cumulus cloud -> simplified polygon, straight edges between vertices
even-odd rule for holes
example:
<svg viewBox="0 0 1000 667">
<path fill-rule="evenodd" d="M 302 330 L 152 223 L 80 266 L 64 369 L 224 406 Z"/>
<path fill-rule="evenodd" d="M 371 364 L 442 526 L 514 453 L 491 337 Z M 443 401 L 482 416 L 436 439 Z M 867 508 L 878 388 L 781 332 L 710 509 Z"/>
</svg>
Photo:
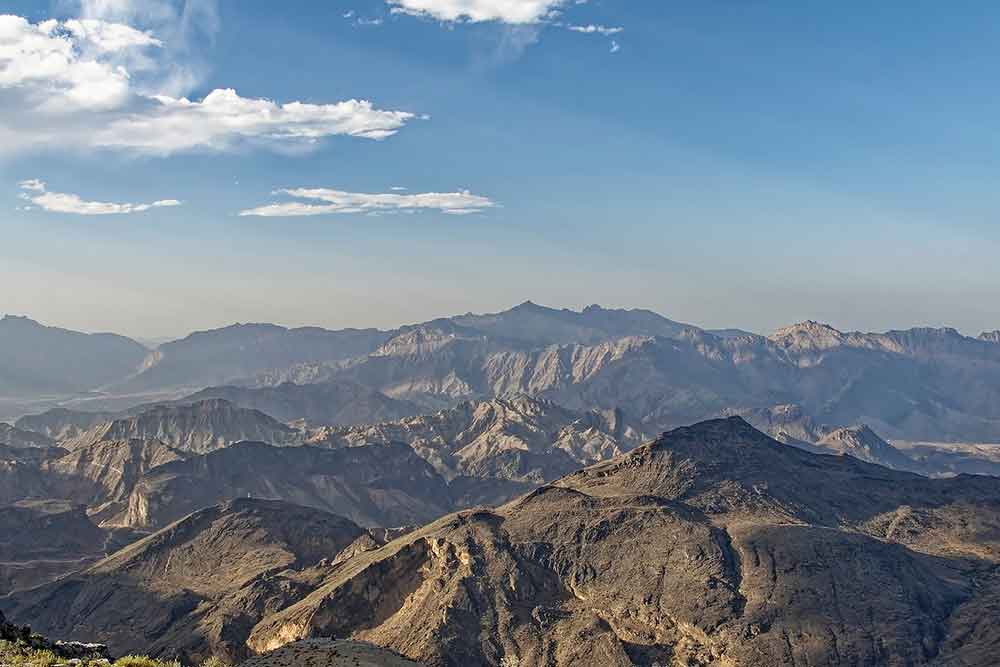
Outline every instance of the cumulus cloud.
<svg viewBox="0 0 1000 667">
<path fill-rule="evenodd" d="M 82 215 L 112 215 L 144 212 L 154 208 L 179 206 L 181 202 L 175 199 L 165 199 L 146 204 L 118 203 L 91 201 L 87 201 L 75 194 L 52 192 L 48 191 L 46 183 L 37 179 L 24 180 L 19 184 L 22 190 L 21 198 L 46 211 Z M 24 209 L 30 210 L 29 206 Z"/>
<path fill-rule="evenodd" d="M 124 66 L 115 62 L 108 54 L 119 54 L 126 58 L 131 51 L 160 46 L 160 42 L 150 35 L 122 24 L 105 24 L 90 20 L 61 22 L 50 20 L 33 24 L 20 16 L 0 15 L 0 89 L 13 91 L 10 97 L 20 100 L 27 109 L 63 113 L 78 110 L 100 110 L 118 107 L 128 98 L 130 75 Z"/>
<path fill-rule="evenodd" d="M 561 5 L 565 4 L 565 0 L 386 0 L 394 12 L 429 17 L 437 20 L 451 22 L 457 21 L 480 22 L 494 21 L 513 24 L 524 24 L 535 23 L 553 15 Z"/>
<path fill-rule="evenodd" d="M 321 139 L 337 135 L 380 140 L 396 132 L 416 116 L 410 112 L 378 109 L 371 101 L 355 99 L 318 104 L 241 97 L 232 89 L 216 89 L 198 101 L 170 92 L 187 88 L 198 77 L 191 68 L 177 60 L 185 38 L 172 39 L 110 19 L 135 20 L 144 25 L 160 25 L 172 35 L 197 32 L 186 23 L 213 24 L 214 2 L 187 0 L 178 14 L 170 3 L 153 0 L 83 0 L 81 18 L 64 21 L 49 20 L 33 23 L 22 17 L 0 14 L 0 154 L 41 147 L 82 149 L 98 147 L 163 155 L 194 149 L 224 150 L 247 144 L 278 149 L 301 149 L 316 145 Z"/>
<path fill-rule="evenodd" d="M 275 194 L 285 194 L 297 199 L 307 200 L 271 204 L 239 212 L 239 216 L 285 217 L 308 216 L 330 214 L 348 214 L 411 213 L 419 211 L 435 211 L 451 215 L 467 215 L 498 207 L 497 203 L 486 197 L 475 195 L 466 190 L 448 193 L 417 193 L 413 194 L 385 193 L 358 193 L 320 188 L 279 189 Z"/>
<path fill-rule="evenodd" d="M 378 110 L 368 101 L 350 100 L 333 104 L 309 104 L 298 102 L 279 104 L 270 100 L 245 98 L 230 89 L 212 91 L 201 102 L 160 96 L 147 108 L 116 120 L 93 139 L 95 143 L 102 146 L 121 147 L 165 154 L 197 148 L 226 149 L 244 141 L 314 143 L 321 138 L 340 135 L 379 140 L 395 133 L 415 115 L 407 112 Z"/>
</svg>

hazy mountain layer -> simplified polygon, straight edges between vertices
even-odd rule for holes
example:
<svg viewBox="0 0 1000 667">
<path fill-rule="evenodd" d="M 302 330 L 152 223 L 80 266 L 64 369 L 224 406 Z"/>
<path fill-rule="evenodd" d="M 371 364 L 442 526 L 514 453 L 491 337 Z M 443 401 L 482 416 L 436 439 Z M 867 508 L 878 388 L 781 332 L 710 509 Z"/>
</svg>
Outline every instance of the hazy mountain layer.
<svg viewBox="0 0 1000 667">
<path fill-rule="evenodd" d="M 290 329 L 270 324 L 238 324 L 220 329 L 193 333 L 183 339 L 161 345 L 146 358 L 139 373 L 119 386 L 119 390 L 134 391 L 168 387 L 191 387 L 221 385 L 274 368 L 283 368 L 298 363 L 316 361 L 333 361 L 361 356 L 375 349 L 389 335 L 374 329 L 332 331 L 316 327 Z"/>
<path fill-rule="evenodd" d="M 115 390 L 125 392 L 226 385 L 257 386 L 343 381 L 331 396 L 313 400 L 306 391 L 290 388 L 254 397 L 225 389 L 233 399 L 289 416 L 311 414 L 327 422 L 363 422 L 396 418 L 411 407 L 386 402 L 380 394 L 434 411 L 464 402 L 523 393 L 549 399 L 575 410 L 624 408 L 651 433 L 715 415 L 728 408 L 755 409 L 797 403 L 807 416 L 832 428 L 866 424 L 885 438 L 942 442 L 1000 442 L 1000 346 L 990 332 L 973 339 L 950 329 L 921 328 L 883 333 L 842 332 L 812 320 L 781 329 L 768 338 L 731 329 L 712 332 L 674 322 L 648 311 L 589 308 L 579 312 L 541 307 L 530 302 L 501 313 L 444 318 L 391 331 L 359 330 L 288 329 L 271 325 L 240 325 L 199 333 L 163 345 L 147 359 L 143 370 Z M 135 361 L 126 359 L 118 367 L 130 367 Z"/>
<path fill-rule="evenodd" d="M 311 424 L 348 425 L 381 422 L 419 414 L 420 410 L 416 404 L 394 399 L 357 383 L 345 381 L 305 384 L 284 383 L 276 386 L 256 388 L 230 386 L 214 387 L 200 391 L 179 402 L 193 402 L 208 399 L 223 399 L 239 407 L 258 410 L 284 422 L 303 420 Z"/>
<path fill-rule="evenodd" d="M 144 346 L 128 338 L 111 334 L 86 334 L 42 325 L 27 318 L 7 315 L 0 320 L 0 395 L 19 398 L 29 395 L 69 393 L 94 389 L 116 380 L 121 379 L 138 370 L 148 351 Z"/>
</svg>

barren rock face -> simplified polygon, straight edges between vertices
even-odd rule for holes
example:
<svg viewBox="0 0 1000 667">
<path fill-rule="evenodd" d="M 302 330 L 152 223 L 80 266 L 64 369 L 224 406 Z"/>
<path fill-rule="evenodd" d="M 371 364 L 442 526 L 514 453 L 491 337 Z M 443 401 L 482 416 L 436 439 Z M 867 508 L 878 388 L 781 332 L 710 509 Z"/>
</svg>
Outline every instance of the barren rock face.
<svg viewBox="0 0 1000 667">
<path fill-rule="evenodd" d="M 365 426 L 320 429 L 311 436 L 310 443 L 330 447 L 345 447 L 369 444 L 399 442 L 407 444 L 446 478 L 467 477 L 508 480 L 536 485 L 559 477 L 584 465 L 612 457 L 634 448 L 644 439 L 642 433 L 619 412 L 572 411 L 549 401 L 519 395 L 511 397 L 463 403 L 454 408 L 432 414 Z"/>
<path fill-rule="evenodd" d="M 447 517 L 378 549 L 349 558 L 302 600 L 262 620 L 250 634 L 249 647 L 261 652 L 304 637 L 338 636 L 369 640 L 431 665 L 494 665 L 516 657 L 524 665 L 646 665 L 943 664 L 954 655 L 986 656 L 1000 635 L 980 626 L 968 640 L 970 617 L 994 604 L 993 570 L 1000 559 L 1000 481 L 993 479 L 930 480 L 845 458 L 817 456 L 773 441 L 736 417 L 677 430 L 633 452 L 574 474 L 494 511 L 468 511 Z"/>
<path fill-rule="evenodd" d="M 294 445 L 302 442 L 299 432 L 256 410 L 240 408 L 222 399 L 207 399 L 189 404 L 153 406 L 133 417 L 123 417 L 102 423 L 73 438 L 62 442 L 65 447 L 72 450 L 88 447 L 100 442 L 124 440 L 157 440 L 182 452 L 205 453 L 245 440 L 261 441 L 276 445 Z"/>
</svg>

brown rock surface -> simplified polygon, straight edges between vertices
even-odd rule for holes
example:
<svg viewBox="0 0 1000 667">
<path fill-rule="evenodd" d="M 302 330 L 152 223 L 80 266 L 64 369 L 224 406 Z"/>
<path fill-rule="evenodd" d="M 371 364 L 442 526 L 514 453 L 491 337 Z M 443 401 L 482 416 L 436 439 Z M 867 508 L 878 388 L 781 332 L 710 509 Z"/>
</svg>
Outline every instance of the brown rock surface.
<svg viewBox="0 0 1000 667">
<path fill-rule="evenodd" d="M 999 637 L 996 628 L 974 620 L 996 606 L 995 572 L 1000 561 L 1000 479 L 968 477 L 934 481 L 843 457 L 819 456 L 777 443 L 735 417 L 678 429 L 625 455 L 561 479 L 495 511 L 468 511 L 446 517 L 384 546 L 343 561 L 309 596 L 258 623 L 249 640 L 252 649 L 263 652 L 304 637 L 337 636 L 371 641 L 432 665 L 494 665 L 514 657 L 523 665 L 669 665 L 936 664 L 986 664 Z"/>
</svg>

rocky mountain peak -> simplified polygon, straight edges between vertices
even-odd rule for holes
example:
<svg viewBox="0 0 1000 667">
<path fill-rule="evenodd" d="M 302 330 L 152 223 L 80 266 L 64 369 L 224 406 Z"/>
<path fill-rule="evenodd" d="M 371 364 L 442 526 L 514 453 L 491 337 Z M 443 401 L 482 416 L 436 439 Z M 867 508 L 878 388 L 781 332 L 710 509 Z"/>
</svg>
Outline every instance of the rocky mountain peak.
<svg viewBox="0 0 1000 667">
<path fill-rule="evenodd" d="M 771 341 L 787 349 L 824 349 L 843 345 L 846 337 L 844 333 L 827 324 L 811 320 L 802 322 L 786 327 L 777 330 L 769 337 Z"/>
<path fill-rule="evenodd" d="M 1000 343 L 1000 330 L 992 330 L 994 331 L 985 332 L 981 333 L 978 337 L 979 340 L 995 343 Z"/>
</svg>

